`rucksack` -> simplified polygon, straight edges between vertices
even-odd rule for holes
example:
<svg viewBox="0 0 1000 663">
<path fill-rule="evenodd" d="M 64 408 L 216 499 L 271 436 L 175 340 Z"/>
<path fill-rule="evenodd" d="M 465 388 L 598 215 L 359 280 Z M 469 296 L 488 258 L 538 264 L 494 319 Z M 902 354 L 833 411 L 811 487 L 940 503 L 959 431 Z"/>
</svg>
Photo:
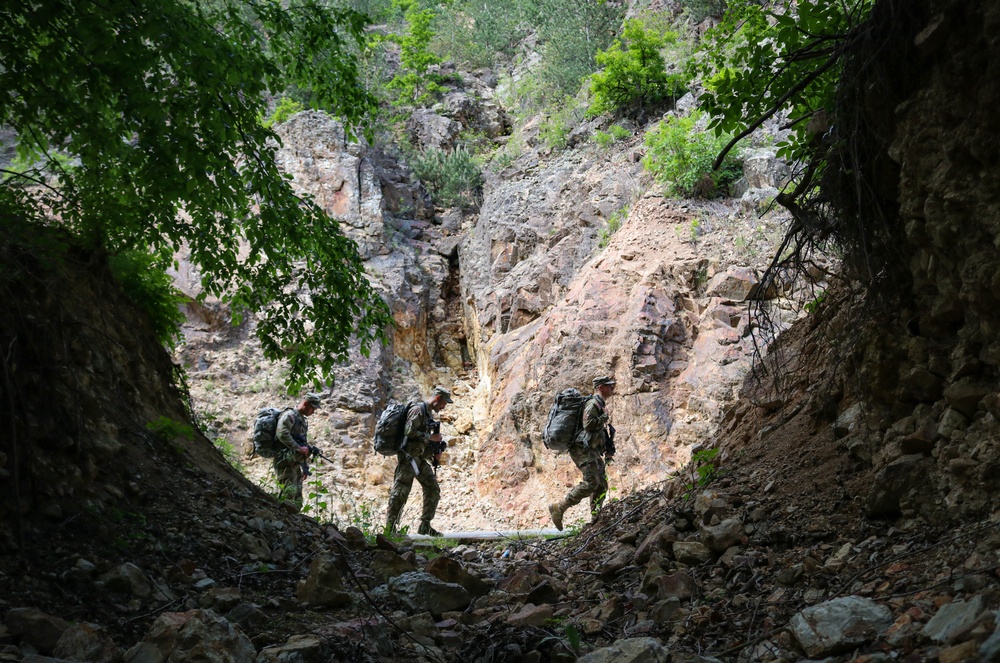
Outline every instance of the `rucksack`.
<svg viewBox="0 0 1000 663">
<path fill-rule="evenodd" d="M 380 415 L 375 427 L 374 448 L 377 453 L 388 456 L 394 455 L 400 451 L 404 436 L 407 416 L 412 403 L 403 403 L 391 402 Z"/>
<path fill-rule="evenodd" d="M 285 409 L 269 407 L 260 410 L 255 421 L 252 435 L 254 450 L 256 454 L 265 458 L 273 458 L 282 450 L 283 446 L 276 438 L 276 429 L 278 420 Z"/>
<path fill-rule="evenodd" d="M 569 388 L 558 393 L 550 410 L 545 428 L 543 432 L 543 442 L 548 449 L 555 451 L 566 451 L 582 427 L 582 415 L 584 405 L 590 397 L 582 395 L 576 388 Z"/>
</svg>

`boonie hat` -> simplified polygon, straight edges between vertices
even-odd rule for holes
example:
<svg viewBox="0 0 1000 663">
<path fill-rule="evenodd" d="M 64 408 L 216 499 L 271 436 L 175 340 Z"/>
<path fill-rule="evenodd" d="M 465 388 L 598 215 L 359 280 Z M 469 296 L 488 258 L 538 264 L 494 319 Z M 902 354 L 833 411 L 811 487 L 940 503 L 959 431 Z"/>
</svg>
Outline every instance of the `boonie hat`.
<svg viewBox="0 0 1000 663">
<path fill-rule="evenodd" d="M 437 385 L 433 390 L 433 396 L 443 396 L 445 403 L 453 403 L 450 392 L 446 389 Z"/>
<path fill-rule="evenodd" d="M 317 409 L 321 407 L 322 405 L 321 397 L 317 394 L 313 393 L 307 393 L 304 398 L 304 401 L 312 406 L 312 407 Z"/>
<path fill-rule="evenodd" d="M 604 385 L 615 386 L 616 382 L 613 378 L 606 376 L 601 376 L 603 377 L 598 377 L 593 380 L 593 384 L 594 388 Z"/>
</svg>

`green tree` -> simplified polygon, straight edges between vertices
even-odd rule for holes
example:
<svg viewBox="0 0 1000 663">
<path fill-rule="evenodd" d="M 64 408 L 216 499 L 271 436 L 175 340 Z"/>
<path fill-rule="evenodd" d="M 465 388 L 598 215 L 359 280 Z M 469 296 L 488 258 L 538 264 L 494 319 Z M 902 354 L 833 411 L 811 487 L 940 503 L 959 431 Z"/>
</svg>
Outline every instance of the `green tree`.
<svg viewBox="0 0 1000 663">
<path fill-rule="evenodd" d="M 543 87 L 552 100 L 558 100 L 567 94 L 574 95 L 579 91 L 581 82 L 597 68 L 596 53 L 610 44 L 619 28 L 624 11 L 624 3 L 608 2 L 600 0 L 537 0 L 530 15 L 535 16 L 543 57 L 542 66 L 539 72 Z"/>
<path fill-rule="evenodd" d="M 794 3 L 789 0 L 764 8 L 751 0 L 733 1 L 721 25 L 708 35 L 701 70 L 710 83 L 699 102 L 713 119 L 712 127 L 733 135 L 732 146 L 770 118 L 781 112 L 788 113 L 788 123 L 794 130 L 782 145 L 782 155 L 792 159 L 807 157 L 818 125 L 808 120 L 832 117 L 843 58 L 852 43 L 860 37 L 860 29 L 875 0 L 853 0 L 843 3 Z"/>
<path fill-rule="evenodd" d="M 461 62 L 470 68 L 490 66 L 499 58 L 513 58 L 520 41 L 534 28 L 526 11 L 526 2 L 522 0 L 513 0 L 509 2 L 496 2 L 492 0 L 454 0 L 439 5 L 435 23 L 437 50 L 444 56 Z"/>
<path fill-rule="evenodd" d="M 276 165 L 277 135 L 262 124 L 268 94 L 279 95 L 290 83 L 309 91 L 319 104 L 355 127 L 373 107 L 373 98 L 361 87 L 351 50 L 364 42 L 364 16 L 351 10 L 325 8 L 315 0 L 233 0 L 226 2 L 179 0 L 32 0 L 6 4 L 0 15 L 0 123 L 16 130 L 18 156 L 32 167 L 8 173 L 0 188 L 0 215 L 33 219 L 57 218 L 81 242 L 115 254 L 135 250 L 159 254 L 186 246 L 202 272 L 205 291 L 227 299 L 237 317 L 252 311 L 258 315 L 257 334 L 267 357 L 290 360 L 289 389 L 330 375 L 337 362 L 346 355 L 352 333 L 365 351 L 385 336 L 387 307 L 367 280 L 356 246 L 314 202 L 296 194 Z"/>
<path fill-rule="evenodd" d="M 449 151 L 431 149 L 415 154 L 411 161 L 411 166 L 415 175 L 427 186 L 436 202 L 447 207 L 454 206 L 471 207 L 474 203 L 482 183 L 481 169 L 472 155 L 465 148 L 459 147 Z"/>
<path fill-rule="evenodd" d="M 603 69 L 591 76 L 591 90 L 595 98 L 589 112 L 595 115 L 607 112 L 612 112 L 637 104 L 650 105 L 684 93 L 684 80 L 682 74 L 668 74 L 665 61 L 660 52 L 667 43 L 676 40 L 676 33 L 663 33 L 646 29 L 641 21 L 632 19 L 625 22 L 622 36 L 614 41 L 609 48 L 596 54 L 596 64 Z"/>
<path fill-rule="evenodd" d="M 420 9 L 417 0 L 394 0 L 394 6 L 402 10 L 407 24 L 406 33 L 390 35 L 387 39 L 398 44 L 400 48 L 400 71 L 386 86 L 391 90 L 396 90 L 399 96 L 396 103 L 405 104 L 423 104 L 444 90 L 439 76 L 428 72 L 429 68 L 440 63 L 441 59 L 429 49 L 435 34 L 432 28 L 435 12 L 430 8 Z"/>
</svg>

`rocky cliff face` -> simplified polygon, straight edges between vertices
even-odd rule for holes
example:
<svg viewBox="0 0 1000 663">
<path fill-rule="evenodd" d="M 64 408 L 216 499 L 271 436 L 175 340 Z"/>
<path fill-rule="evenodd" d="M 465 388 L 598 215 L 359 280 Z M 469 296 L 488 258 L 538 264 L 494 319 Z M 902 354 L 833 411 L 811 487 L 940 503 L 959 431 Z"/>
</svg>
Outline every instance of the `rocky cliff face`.
<svg viewBox="0 0 1000 663">
<path fill-rule="evenodd" d="M 997 250 L 1000 233 L 1000 187 L 996 176 L 1000 155 L 1000 120 L 996 111 L 1000 90 L 994 33 L 1000 23 L 1000 8 L 991 4 L 973 7 L 950 2 L 934 5 L 930 20 L 915 40 L 922 59 L 918 64 L 923 84 L 897 110 L 897 128 L 889 153 L 899 165 L 900 212 L 906 236 L 901 238 L 912 282 L 911 302 L 898 321 L 901 332 L 890 341 L 888 353 L 899 358 L 893 388 L 875 395 L 891 412 L 892 425 L 886 429 L 873 461 L 888 479 L 905 484 L 924 476 L 929 480 L 911 495 L 914 486 L 873 494 L 873 511 L 937 514 L 979 514 L 995 508 L 993 486 L 1000 467 L 998 378 L 1000 374 L 1000 312 L 1000 254 Z"/>
<path fill-rule="evenodd" d="M 479 214 L 433 208 L 424 189 L 399 161 L 378 150 L 346 140 L 340 125 L 320 113 L 301 113 L 280 127 L 282 164 L 300 189 L 345 223 L 344 230 L 357 241 L 371 276 L 390 303 L 396 323 L 391 344 L 366 358 L 356 352 L 327 389 L 331 406 L 313 418 L 312 435 L 339 464 L 318 469 L 318 477 L 333 493 L 321 502 L 344 520 L 382 512 L 395 461 L 371 453 L 370 444 L 375 418 L 390 398 L 406 401 L 441 383 L 455 391 L 457 403 L 443 415 L 450 446 L 440 477 L 445 497 L 440 515 L 442 527 L 538 526 L 546 521 L 545 505 L 578 479 L 570 461 L 544 450 L 540 434 L 555 392 L 571 386 L 587 390 L 596 374 L 613 374 L 620 384 L 611 411 L 621 435 L 611 481 L 623 494 L 661 480 L 685 461 L 693 444 L 707 443 L 750 362 L 754 327 L 741 302 L 751 293 L 781 224 L 777 215 L 760 218 L 736 204 L 690 204 L 664 199 L 642 175 L 637 139 L 610 150 L 587 144 L 588 125 L 579 129 L 575 149 L 554 153 L 529 135 L 524 152 L 500 173 L 488 172 Z M 236 446 L 244 442 L 258 408 L 280 402 L 281 369 L 262 362 L 245 330 L 226 330 L 222 316 L 198 310 L 182 354 L 192 369 L 192 392 L 209 425 Z M 449 122 L 503 126 L 491 103 L 461 104 L 455 93 L 438 110 Z M 789 292 L 761 294 L 784 307 L 786 323 L 798 314 Z M 759 187 L 774 183 L 756 159 L 752 177 Z M 267 464 L 249 459 L 251 474 L 266 483 Z M 181 279 L 193 296 L 194 278 Z"/>
<path fill-rule="evenodd" d="M 641 174 L 624 153 L 607 162 L 584 149 L 496 182 L 486 199 L 477 224 L 460 249 L 466 324 L 479 367 L 479 395 L 488 405 L 479 445 L 478 488 L 483 494 L 500 495 L 512 511 L 532 520 L 544 519 L 544 505 L 561 497 L 567 486 L 578 480 L 574 466 L 544 449 L 541 432 L 555 393 L 572 386 L 589 393 L 594 376 L 614 375 L 619 385 L 608 409 L 620 433 L 616 463 L 610 470 L 613 485 L 626 492 L 662 479 L 686 460 L 692 444 L 709 441 L 723 410 L 747 368 L 751 352 L 749 319 L 741 303 L 755 287 L 754 270 L 734 262 L 711 241 L 725 242 L 727 216 L 665 199 L 653 190 L 630 205 L 629 197 L 642 185 Z M 597 235 L 623 203 L 628 214 L 623 225 L 602 248 Z M 714 227 L 710 233 L 700 230 L 699 220 Z"/>
<path fill-rule="evenodd" d="M 802 419 L 814 434 L 829 427 L 860 470 L 873 469 L 876 480 L 856 486 L 870 517 L 901 518 L 906 525 L 988 515 L 997 508 L 995 480 L 1000 468 L 1000 397 L 998 393 L 1000 346 L 995 336 L 1000 322 L 997 311 L 1000 221 L 997 204 L 998 123 L 994 105 L 1000 90 L 994 81 L 997 63 L 990 35 L 1000 18 L 997 7 L 961 7 L 954 3 L 930 3 L 926 20 L 913 35 L 917 56 L 903 60 L 888 58 L 881 65 L 885 70 L 908 71 L 912 88 L 895 103 L 896 112 L 882 136 L 895 167 L 882 169 L 873 189 L 896 192 L 899 232 L 894 241 L 896 282 L 910 284 L 895 298 L 895 308 L 874 310 L 847 288 L 832 289 L 816 314 L 771 359 L 786 381 L 782 388 L 754 393 L 757 399 L 781 407 L 781 425 Z M 861 100 L 878 115 L 871 123 L 882 122 L 884 98 Z M 735 420 L 753 411 L 744 405 Z"/>
</svg>

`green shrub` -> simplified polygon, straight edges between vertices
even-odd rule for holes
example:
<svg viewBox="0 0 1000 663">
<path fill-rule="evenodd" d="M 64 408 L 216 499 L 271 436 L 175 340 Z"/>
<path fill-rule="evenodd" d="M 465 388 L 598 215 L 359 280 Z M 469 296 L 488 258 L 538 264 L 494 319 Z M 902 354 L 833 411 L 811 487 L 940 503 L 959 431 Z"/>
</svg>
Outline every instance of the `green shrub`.
<svg viewBox="0 0 1000 663">
<path fill-rule="evenodd" d="M 499 172 L 511 165 L 523 152 L 523 145 L 519 137 L 514 136 L 506 144 L 494 152 L 490 166 L 494 172 Z"/>
<path fill-rule="evenodd" d="M 456 206 L 467 207 L 474 204 L 482 183 L 482 176 L 480 166 L 466 149 L 460 147 L 450 151 L 430 149 L 414 155 L 410 164 L 414 173 L 427 187 L 435 201 L 443 207 L 451 207 Z"/>
<path fill-rule="evenodd" d="M 286 96 L 282 96 L 271 115 L 263 123 L 265 126 L 270 127 L 285 122 L 293 115 L 304 110 L 303 104 L 296 100 Z"/>
<path fill-rule="evenodd" d="M 568 139 L 571 129 L 566 120 L 565 116 L 560 113 L 555 113 L 547 117 L 540 126 L 539 136 L 546 145 L 554 149 L 564 149 L 568 144 Z"/>
<path fill-rule="evenodd" d="M 601 248 L 607 247 L 612 235 L 620 229 L 629 212 L 628 205 L 614 212 L 609 219 L 607 227 L 599 230 L 598 235 L 598 243 Z"/>
<path fill-rule="evenodd" d="M 170 263 L 168 258 L 139 250 L 121 252 L 109 258 L 109 264 L 112 274 L 130 300 L 148 314 L 154 330 L 161 343 L 170 348 L 174 348 L 181 338 L 180 326 L 186 318 L 178 306 L 186 299 L 173 284 L 173 280 L 166 271 L 166 266 Z"/>
<path fill-rule="evenodd" d="M 163 442 L 170 442 L 179 438 L 183 438 L 187 440 L 193 440 L 195 436 L 195 432 L 193 427 L 185 423 L 168 418 L 168 417 L 161 416 L 146 423 L 146 427 L 157 439 Z"/>
<path fill-rule="evenodd" d="M 601 147 L 607 147 L 619 141 L 631 136 L 631 132 L 617 124 L 610 126 L 608 133 L 601 130 L 596 130 L 593 136 L 595 142 Z"/>
<path fill-rule="evenodd" d="M 614 41 L 608 49 L 597 53 L 596 64 L 603 69 L 592 75 L 590 85 L 594 100 L 589 112 L 593 115 L 609 112 L 615 112 L 633 105 L 650 105 L 681 95 L 685 92 L 686 78 L 683 74 L 669 74 L 666 70 L 666 64 L 660 51 L 666 44 L 676 41 L 676 34 L 671 32 L 661 33 L 646 29 L 641 21 L 632 19 L 625 22 L 622 36 Z"/>
<path fill-rule="evenodd" d="M 549 113 L 539 127 L 539 136 L 546 145 L 554 149 L 564 149 L 568 144 L 569 136 L 575 126 L 579 124 L 583 117 L 582 109 L 574 98 L 566 96 L 556 110 Z"/>
<path fill-rule="evenodd" d="M 434 26 L 437 37 L 431 48 L 442 57 L 463 63 L 469 69 L 492 66 L 497 58 L 512 58 L 519 44 L 532 28 L 531 19 L 528 15 L 528 2 L 521 0 L 506 2 L 496 2 L 492 0 L 461 0 L 438 5 Z"/>
<path fill-rule="evenodd" d="M 646 134 L 645 141 L 647 152 L 642 163 L 659 183 L 665 185 L 669 193 L 676 196 L 710 198 L 723 191 L 741 175 L 741 166 L 735 154 L 729 153 L 718 171 L 714 171 L 711 164 L 729 139 L 726 135 L 717 136 L 710 132 L 698 129 L 699 113 L 684 118 L 673 117 L 661 122 Z"/>
</svg>

